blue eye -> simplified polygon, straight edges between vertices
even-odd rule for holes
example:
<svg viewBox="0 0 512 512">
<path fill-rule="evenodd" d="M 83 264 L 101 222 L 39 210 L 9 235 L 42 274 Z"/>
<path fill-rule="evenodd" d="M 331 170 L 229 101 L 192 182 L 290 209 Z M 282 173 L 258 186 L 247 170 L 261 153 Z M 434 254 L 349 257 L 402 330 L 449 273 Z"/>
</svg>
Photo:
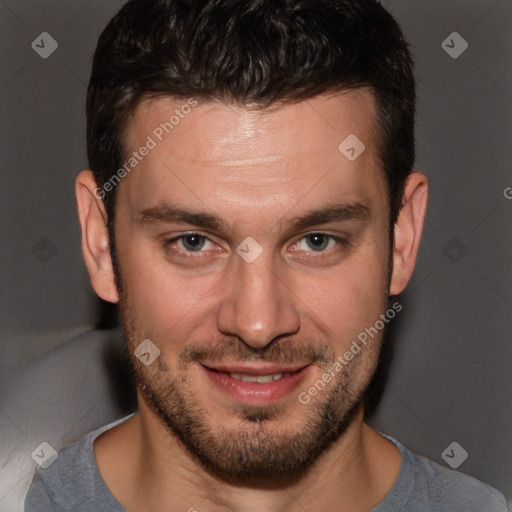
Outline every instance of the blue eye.
<svg viewBox="0 0 512 512">
<path fill-rule="evenodd" d="M 326 235 L 317 233 L 306 236 L 306 241 L 307 245 L 314 251 L 323 251 L 329 245 L 330 237 Z"/>
<path fill-rule="evenodd" d="M 195 233 L 188 233 L 172 239 L 164 241 L 164 246 L 175 247 L 179 251 L 186 253 L 197 253 L 204 252 L 208 249 L 213 249 L 216 247 L 214 243 L 209 240 L 206 236 Z"/>
<path fill-rule="evenodd" d="M 315 252 L 324 252 L 329 249 L 332 249 L 339 241 L 335 236 L 329 235 L 321 233 L 313 233 L 304 237 L 297 242 L 294 247 L 298 250 L 311 250 Z"/>
<path fill-rule="evenodd" d="M 195 253 L 202 256 L 213 255 L 207 251 L 214 251 L 219 248 L 218 245 L 211 241 L 207 236 L 191 232 L 193 233 L 187 233 L 164 242 L 164 246 L 169 248 L 175 255 L 191 255 Z M 290 249 L 294 252 L 299 251 L 304 253 L 315 253 L 320 254 L 329 252 L 338 246 L 347 244 L 343 240 L 333 235 L 318 232 L 308 234 L 297 241 Z"/>
<path fill-rule="evenodd" d="M 206 237 L 196 234 L 190 234 L 182 236 L 179 240 L 184 248 L 188 251 L 200 251 L 204 246 L 206 241 Z"/>
</svg>

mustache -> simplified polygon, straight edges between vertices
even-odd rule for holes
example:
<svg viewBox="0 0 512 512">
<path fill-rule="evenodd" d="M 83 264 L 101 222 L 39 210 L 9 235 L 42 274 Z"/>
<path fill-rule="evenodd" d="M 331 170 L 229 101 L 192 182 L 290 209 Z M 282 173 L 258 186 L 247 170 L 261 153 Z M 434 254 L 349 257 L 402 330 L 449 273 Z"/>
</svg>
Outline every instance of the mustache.
<svg viewBox="0 0 512 512">
<path fill-rule="evenodd" d="M 314 342 L 306 344 L 284 339 L 274 341 L 263 347 L 257 348 L 251 347 L 237 338 L 223 340 L 214 344 L 204 344 L 193 342 L 184 347 L 179 356 L 180 362 L 184 364 L 207 362 L 218 362 L 227 360 L 231 362 L 253 362 L 257 361 L 284 365 L 298 363 L 324 365 L 335 362 L 336 356 L 334 350 L 324 343 Z"/>
</svg>

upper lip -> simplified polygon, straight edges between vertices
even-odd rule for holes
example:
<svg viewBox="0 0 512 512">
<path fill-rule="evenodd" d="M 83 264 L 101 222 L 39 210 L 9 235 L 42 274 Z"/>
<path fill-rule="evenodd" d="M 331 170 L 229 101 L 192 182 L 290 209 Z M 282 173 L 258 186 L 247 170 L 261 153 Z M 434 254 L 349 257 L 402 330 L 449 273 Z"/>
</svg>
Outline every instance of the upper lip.
<svg viewBox="0 0 512 512">
<path fill-rule="evenodd" d="M 300 365 L 291 366 L 269 365 L 251 365 L 251 366 L 236 364 L 231 365 L 227 364 L 208 364 L 200 363 L 204 366 L 210 369 L 224 372 L 258 376 L 267 375 L 273 375 L 283 373 L 291 373 L 302 369 L 309 365 L 309 363 Z"/>
</svg>

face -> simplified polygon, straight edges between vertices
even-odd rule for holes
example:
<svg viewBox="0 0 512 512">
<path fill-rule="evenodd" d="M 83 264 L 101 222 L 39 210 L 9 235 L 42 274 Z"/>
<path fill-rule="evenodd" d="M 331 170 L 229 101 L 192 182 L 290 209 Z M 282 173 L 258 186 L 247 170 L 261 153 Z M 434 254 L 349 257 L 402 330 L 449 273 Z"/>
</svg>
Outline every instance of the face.
<svg viewBox="0 0 512 512">
<path fill-rule="evenodd" d="M 389 254 L 388 205 L 385 181 L 375 145 L 375 105 L 369 91 L 360 90 L 335 96 L 324 96 L 270 110 L 257 111 L 218 103 L 206 103 L 183 109 L 186 102 L 165 98 L 141 102 L 130 121 L 127 140 L 128 158 L 137 150 L 141 160 L 118 185 L 115 236 L 121 287 L 120 304 L 128 349 L 139 384 L 139 398 L 203 466 L 226 479 L 239 482 L 274 481 L 298 475 L 343 434 L 350 423 L 377 365 L 381 336 L 380 332 L 351 359 L 332 369 L 362 331 L 374 325 L 387 306 Z M 366 146 L 355 160 L 350 150 L 344 154 L 337 147 L 352 133 Z M 156 357 L 150 364 L 145 364 L 135 354 L 144 339 Z M 161 127 L 177 110 L 182 114 L 168 133 Z M 142 145 L 151 146 L 149 151 L 139 151 Z"/>
</svg>

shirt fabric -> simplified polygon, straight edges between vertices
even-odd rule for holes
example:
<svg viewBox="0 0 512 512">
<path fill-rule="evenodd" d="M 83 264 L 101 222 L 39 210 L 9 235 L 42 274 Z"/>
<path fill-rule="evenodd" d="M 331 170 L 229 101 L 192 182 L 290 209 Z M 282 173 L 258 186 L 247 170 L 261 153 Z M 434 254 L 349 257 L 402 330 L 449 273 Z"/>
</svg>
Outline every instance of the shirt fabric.
<svg viewBox="0 0 512 512">
<path fill-rule="evenodd" d="M 377 507 L 373 508 L 371 512 L 509 512 L 504 496 L 493 488 L 471 477 L 444 467 L 424 457 L 415 454 L 391 437 L 385 436 L 399 448 L 402 456 L 401 466 L 396 482 L 390 491 Z M 101 477 L 93 451 L 93 440 L 103 432 L 128 419 L 131 415 L 93 431 L 78 441 L 61 449 L 56 460 L 46 469 L 38 468 L 32 482 L 25 500 L 24 512 L 128 512 L 112 494 Z"/>
</svg>

